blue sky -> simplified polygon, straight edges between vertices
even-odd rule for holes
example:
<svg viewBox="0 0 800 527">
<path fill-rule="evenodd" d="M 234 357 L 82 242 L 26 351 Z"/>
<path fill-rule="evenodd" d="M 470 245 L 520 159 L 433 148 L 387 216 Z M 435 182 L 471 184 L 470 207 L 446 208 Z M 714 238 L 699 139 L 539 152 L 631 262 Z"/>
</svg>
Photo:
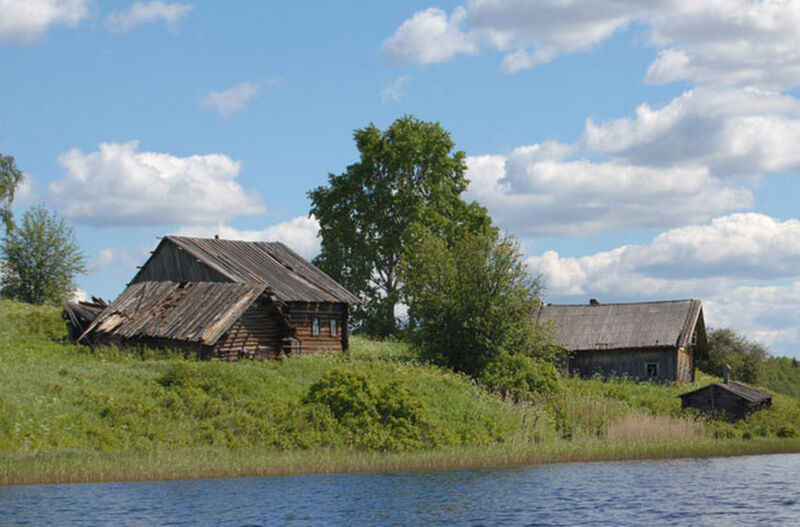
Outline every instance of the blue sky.
<svg viewBox="0 0 800 527">
<path fill-rule="evenodd" d="M 372 122 L 383 128 L 405 113 L 441 122 L 468 157 L 469 197 L 487 206 L 499 225 L 520 239 L 531 271 L 544 275 L 550 302 L 620 301 L 701 298 L 712 326 L 731 326 L 768 345 L 774 353 L 800 357 L 800 225 L 798 205 L 800 194 L 800 3 L 748 1 L 508 0 L 373 2 L 236 2 L 226 9 L 217 2 L 46 0 L 4 0 L 0 12 L 0 153 L 14 156 L 28 179 L 16 202 L 16 212 L 41 201 L 73 223 L 91 270 L 78 281 L 83 292 L 115 298 L 164 233 L 282 240 L 310 258 L 317 252 L 316 228 L 305 193 L 358 159 L 351 132 Z"/>
</svg>

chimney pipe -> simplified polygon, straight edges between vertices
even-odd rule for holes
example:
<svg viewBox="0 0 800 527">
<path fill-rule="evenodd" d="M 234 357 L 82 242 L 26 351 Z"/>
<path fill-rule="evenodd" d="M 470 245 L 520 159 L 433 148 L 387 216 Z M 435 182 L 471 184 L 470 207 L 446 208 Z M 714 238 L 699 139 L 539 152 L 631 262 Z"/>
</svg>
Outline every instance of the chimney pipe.
<svg viewBox="0 0 800 527">
<path fill-rule="evenodd" d="M 723 367 L 724 383 L 729 385 L 730 381 L 730 373 L 731 367 L 727 364 L 726 363 Z"/>
</svg>

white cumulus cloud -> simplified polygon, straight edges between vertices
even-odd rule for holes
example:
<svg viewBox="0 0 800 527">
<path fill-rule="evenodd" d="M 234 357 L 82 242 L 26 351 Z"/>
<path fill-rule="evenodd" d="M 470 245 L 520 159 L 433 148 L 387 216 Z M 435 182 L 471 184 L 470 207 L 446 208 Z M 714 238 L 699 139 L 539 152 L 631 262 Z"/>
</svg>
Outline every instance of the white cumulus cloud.
<svg viewBox="0 0 800 527">
<path fill-rule="evenodd" d="M 192 11 L 194 5 L 182 3 L 168 3 L 157 0 L 149 2 L 137 2 L 123 10 L 114 12 L 108 15 L 105 22 L 106 26 L 110 31 L 119 32 L 129 31 L 138 26 L 163 21 L 171 28 L 175 28 L 178 22 Z"/>
<path fill-rule="evenodd" d="M 796 324 L 800 317 L 800 281 L 786 285 L 764 286 L 740 286 L 718 293 L 704 302 L 709 324 L 715 327 L 731 327 L 766 345 L 778 354 L 800 357 L 800 327 Z"/>
<path fill-rule="evenodd" d="M 259 85 L 249 82 L 243 82 L 235 86 L 226 90 L 218 91 L 211 91 L 200 99 L 201 106 L 213 109 L 223 116 L 228 116 L 244 109 L 249 100 L 256 96 L 260 90 Z"/>
<path fill-rule="evenodd" d="M 655 108 L 645 103 L 637 108 L 634 117 L 614 119 L 598 124 L 588 120 L 582 141 L 586 148 L 632 163 L 651 166 L 700 165 L 708 166 L 714 175 L 753 175 L 800 169 L 800 100 L 791 96 L 753 89 L 714 90 L 706 88 L 697 88 L 682 94 L 663 107 Z"/>
<path fill-rule="evenodd" d="M 258 230 L 242 230 L 223 224 L 219 224 L 215 227 L 205 226 L 198 226 L 184 227 L 178 231 L 178 235 L 198 237 L 212 237 L 216 235 L 224 239 L 252 241 L 280 241 L 309 260 L 318 254 L 320 249 L 320 243 L 317 234 L 319 230 L 319 225 L 316 219 L 312 217 L 298 217 Z"/>
<path fill-rule="evenodd" d="M 381 47 L 389 58 L 406 62 L 431 63 L 445 61 L 460 53 L 473 54 L 483 49 L 496 49 L 505 54 L 501 67 L 505 72 L 513 72 L 547 62 L 559 55 L 587 50 L 634 24 L 646 32 L 648 41 L 660 51 L 645 75 L 648 83 L 662 83 L 685 79 L 704 84 L 727 85 L 755 85 L 785 90 L 800 84 L 800 2 L 779 0 L 710 0 L 699 2 L 675 0 L 472 0 L 465 6 L 457 7 L 449 18 L 441 9 L 434 7 L 413 13 Z"/>
<path fill-rule="evenodd" d="M 703 166 L 660 169 L 610 162 L 592 162 L 585 159 L 567 160 L 573 148 L 559 143 L 550 142 L 517 148 L 509 156 L 491 155 L 467 158 L 469 186 L 466 197 L 483 203 L 502 227 L 522 236 L 584 236 L 609 229 L 674 226 L 703 221 L 723 212 L 745 208 L 752 204 L 752 193 L 746 189 L 727 185 L 713 176 Z"/>
<path fill-rule="evenodd" d="M 561 256 L 553 250 L 527 259 L 529 268 L 542 273 L 547 281 L 549 292 L 556 295 L 579 295 L 608 296 L 643 299 L 664 296 L 696 296 L 721 294 L 733 283 L 766 283 L 772 281 L 800 280 L 800 221 L 794 219 L 783 221 L 758 213 L 737 213 L 713 219 L 710 223 L 677 228 L 661 233 L 649 245 L 627 245 L 581 257 Z"/>
<path fill-rule="evenodd" d="M 430 8 L 416 13 L 399 27 L 393 36 L 384 41 L 381 48 L 390 59 L 397 62 L 416 62 L 424 64 L 443 62 L 460 53 L 472 54 L 478 51 L 477 36 L 461 32 L 460 26 L 467 12 L 462 8 L 457 8 L 449 18 L 443 10 L 436 8 Z"/>
<path fill-rule="evenodd" d="M 165 153 L 138 151 L 138 140 L 125 143 L 101 143 L 97 151 L 86 153 L 75 148 L 59 156 L 58 161 L 68 174 L 62 179 L 51 183 L 49 188 L 50 198 L 64 215 L 79 222 L 97 225 L 145 225 L 208 224 L 227 220 L 236 215 L 262 214 L 267 212 L 262 200 L 251 192 L 246 192 L 236 180 L 242 165 L 223 154 L 211 154 L 180 157 Z"/>
<path fill-rule="evenodd" d="M 41 36 L 53 25 L 62 25 L 68 27 L 74 27 L 88 16 L 88 0 L 0 0 L 0 42 L 5 41 L 31 42 Z"/>
</svg>

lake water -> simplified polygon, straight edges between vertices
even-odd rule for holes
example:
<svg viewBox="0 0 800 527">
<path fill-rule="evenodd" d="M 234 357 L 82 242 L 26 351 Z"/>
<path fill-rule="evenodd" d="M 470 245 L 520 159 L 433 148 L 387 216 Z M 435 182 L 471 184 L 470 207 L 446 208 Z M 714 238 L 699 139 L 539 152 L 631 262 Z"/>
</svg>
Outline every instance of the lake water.
<svg viewBox="0 0 800 527">
<path fill-rule="evenodd" d="M 570 464 L 492 469 L 324 475 L 158 482 L 0 487 L 0 525 L 154 526 L 215 525 L 248 526 L 273 525 L 425 525 L 513 526 L 530 525 L 681 525 L 724 526 L 747 525 L 800 525 L 800 454 L 688 460 Z"/>
</svg>

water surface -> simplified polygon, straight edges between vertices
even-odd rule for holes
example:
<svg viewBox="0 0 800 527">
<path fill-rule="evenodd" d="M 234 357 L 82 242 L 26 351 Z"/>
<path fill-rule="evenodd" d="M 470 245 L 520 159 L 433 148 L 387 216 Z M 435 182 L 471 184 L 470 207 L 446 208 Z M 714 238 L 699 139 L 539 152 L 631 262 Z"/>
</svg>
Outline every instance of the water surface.
<svg viewBox="0 0 800 527">
<path fill-rule="evenodd" d="M 0 525 L 154 526 L 217 525 L 249 526 L 272 525 L 455 525 L 473 526 L 570 525 L 696 525 L 719 526 L 744 525 L 800 525 L 800 454 L 710 459 L 570 464 L 470 470 L 319 475 L 181 481 L 0 487 Z"/>
</svg>

